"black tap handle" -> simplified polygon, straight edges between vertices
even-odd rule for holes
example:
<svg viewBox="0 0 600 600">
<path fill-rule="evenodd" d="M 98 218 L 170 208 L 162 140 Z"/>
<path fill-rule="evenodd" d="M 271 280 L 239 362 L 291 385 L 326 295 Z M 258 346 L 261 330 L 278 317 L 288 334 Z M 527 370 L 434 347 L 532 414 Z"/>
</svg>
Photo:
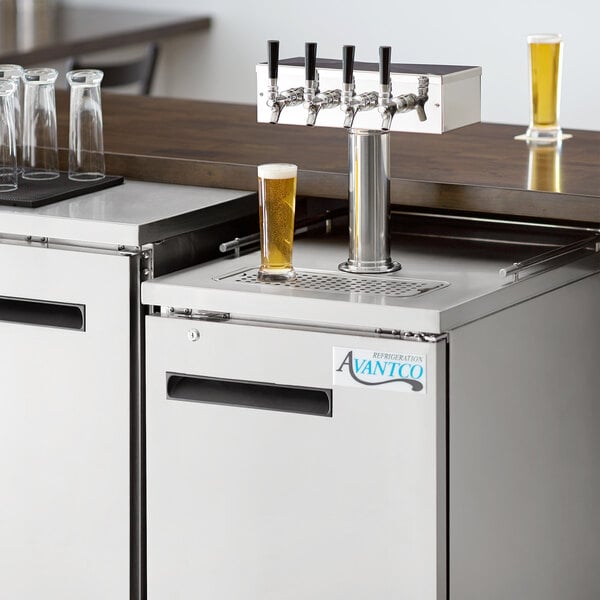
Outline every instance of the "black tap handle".
<svg viewBox="0 0 600 600">
<path fill-rule="evenodd" d="M 389 85 L 390 81 L 391 46 L 380 46 L 379 51 L 379 76 L 381 85 Z"/>
<path fill-rule="evenodd" d="M 317 47 L 317 43 L 313 42 L 307 42 L 305 45 L 305 79 L 308 81 L 314 81 L 316 76 L 316 63 Z"/>
<path fill-rule="evenodd" d="M 355 46 L 351 45 L 344 45 L 343 48 L 342 67 L 343 65 L 343 84 L 351 84 L 353 80 L 354 62 Z"/>
<path fill-rule="evenodd" d="M 269 79 L 277 79 L 278 77 L 279 48 L 279 40 L 268 40 L 268 75 Z"/>
</svg>

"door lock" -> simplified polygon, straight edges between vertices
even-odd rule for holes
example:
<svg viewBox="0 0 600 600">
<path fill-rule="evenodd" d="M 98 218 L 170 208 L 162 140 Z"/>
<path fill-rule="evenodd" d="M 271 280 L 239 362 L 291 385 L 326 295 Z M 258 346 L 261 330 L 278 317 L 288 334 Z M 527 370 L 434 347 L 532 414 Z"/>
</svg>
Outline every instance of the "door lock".
<svg viewBox="0 0 600 600">
<path fill-rule="evenodd" d="M 190 341 L 194 342 L 198 340 L 200 338 L 200 334 L 198 330 L 194 328 L 195 329 L 189 329 L 187 333 L 187 336 Z"/>
</svg>

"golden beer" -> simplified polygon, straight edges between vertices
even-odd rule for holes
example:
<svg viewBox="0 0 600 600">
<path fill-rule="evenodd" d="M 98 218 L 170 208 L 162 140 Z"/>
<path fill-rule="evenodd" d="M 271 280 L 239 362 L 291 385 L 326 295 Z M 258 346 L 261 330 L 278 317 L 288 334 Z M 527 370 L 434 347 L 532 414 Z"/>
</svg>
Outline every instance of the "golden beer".
<svg viewBox="0 0 600 600">
<path fill-rule="evenodd" d="M 531 98 L 531 121 L 527 137 L 543 140 L 554 140 L 559 138 L 561 133 L 559 122 L 562 49 L 562 37 L 557 34 L 540 34 L 528 36 L 530 68 Z"/>
<path fill-rule="evenodd" d="M 259 280 L 268 281 L 289 280 L 296 276 L 292 264 L 292 257 L 296 192 L 297 166 L 288 164 L 268 164 L 258 166 L 259 202 L 259 215 L 261 250 L 261 264 L 258 276 Z"/>
</svg>

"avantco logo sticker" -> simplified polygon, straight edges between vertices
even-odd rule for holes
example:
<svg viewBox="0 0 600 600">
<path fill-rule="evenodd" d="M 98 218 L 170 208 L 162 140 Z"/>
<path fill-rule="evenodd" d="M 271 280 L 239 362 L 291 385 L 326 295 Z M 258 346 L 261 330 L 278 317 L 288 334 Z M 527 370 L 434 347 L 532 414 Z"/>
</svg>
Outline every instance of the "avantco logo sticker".
<svg viewBox="0 0 600 600">
<path fill-rule="evenodd" d="M 426 359 L 424 355 L 400 352 L 396 353 L 384 352 L 370 350 L 333 347 L 333 384 L 341 386 L 372 387 L 378 386 L 382 389 L 409 392 L 426 393 Z"/>
</svg>

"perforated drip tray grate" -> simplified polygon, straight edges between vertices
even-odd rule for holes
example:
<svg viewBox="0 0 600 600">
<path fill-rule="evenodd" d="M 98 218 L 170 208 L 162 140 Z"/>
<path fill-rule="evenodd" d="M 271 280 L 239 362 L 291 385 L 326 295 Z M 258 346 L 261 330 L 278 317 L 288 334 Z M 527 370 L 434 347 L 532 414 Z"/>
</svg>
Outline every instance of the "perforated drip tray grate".
<svg viewBox="0 0 600 600">
<path fill-rule="evenodd" d="M 429 292 L 447 287 L 447 282 L 431 280 L 424 280 L 396 277 L 384 277 L 377 275 L 344 275 L 333 272 L 325 272 L 305 270 L 296 270 L 297 276 L 294 281 L 274 282 L 259 282 L 257 278 L 258 268 L 243 271 L 222 276 L 216 279 L 240 284 L 283 287 L 306 291 L 328 293 L 339 293 L 346 294 L 350 293 L 375 295 L 404 298 L 418 296 Z"/>
</svg>

